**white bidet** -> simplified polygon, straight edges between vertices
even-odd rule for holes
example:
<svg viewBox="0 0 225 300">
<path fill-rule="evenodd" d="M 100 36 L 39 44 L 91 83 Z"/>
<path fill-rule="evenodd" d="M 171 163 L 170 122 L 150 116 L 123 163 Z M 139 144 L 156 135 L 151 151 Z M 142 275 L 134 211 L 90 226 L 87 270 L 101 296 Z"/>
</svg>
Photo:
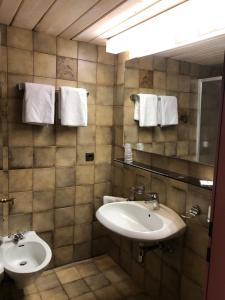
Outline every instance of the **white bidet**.
<svg viewBox="0 0 225 300">
<path fill-rule="evenodd" d="M 2 260 L 5 271 L 16 283 L 19 287 L 23 287 L 31 283 L 42 273 L 49 263 L 52 257 L 52 253 L 50 248 L 47 243 L 43 240 L 33 231 L 28 232 L 24 233 L 23 238 L 17 241 L 13 240 L 9 237 L 4 237 L 2 245 L 0 246 L 2 254 Z"/>
</svg>

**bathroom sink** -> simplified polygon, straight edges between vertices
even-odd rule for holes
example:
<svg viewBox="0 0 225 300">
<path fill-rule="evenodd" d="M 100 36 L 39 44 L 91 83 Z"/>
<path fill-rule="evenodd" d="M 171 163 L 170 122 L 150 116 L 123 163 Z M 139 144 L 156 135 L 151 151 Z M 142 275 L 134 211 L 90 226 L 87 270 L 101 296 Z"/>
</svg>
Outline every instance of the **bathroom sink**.
<svg viewBox="0 0 225 300">
<path fill-rule="evenodd" d="M 107 228 L 114 232 L 126 237 L 137 240 L 144 241 L 160 241 L 181 235 L 185 230 L 186 225 L 177 213 L 164 205 L 160 204 L 160 208 L 157 210 L 153 210 L 151 203 L 146 203 L 143 201 L 126 201 L 122 202 L 116 202 L 103 205 L 97 210 L 96 215 L 99 222 Z"/>
</svg>

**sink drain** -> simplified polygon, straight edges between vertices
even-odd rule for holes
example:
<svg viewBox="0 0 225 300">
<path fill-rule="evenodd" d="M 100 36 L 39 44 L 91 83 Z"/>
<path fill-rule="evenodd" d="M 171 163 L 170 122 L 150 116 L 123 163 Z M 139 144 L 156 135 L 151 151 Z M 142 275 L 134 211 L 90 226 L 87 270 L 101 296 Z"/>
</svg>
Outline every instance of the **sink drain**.
<svg viewBox="0 0 225 300">
<path fill-rule="evenodd" d="M 24 266 L 28 263 L 25 261 L 23 261 L 19 263 L 20 266 Z"/>
</svg>

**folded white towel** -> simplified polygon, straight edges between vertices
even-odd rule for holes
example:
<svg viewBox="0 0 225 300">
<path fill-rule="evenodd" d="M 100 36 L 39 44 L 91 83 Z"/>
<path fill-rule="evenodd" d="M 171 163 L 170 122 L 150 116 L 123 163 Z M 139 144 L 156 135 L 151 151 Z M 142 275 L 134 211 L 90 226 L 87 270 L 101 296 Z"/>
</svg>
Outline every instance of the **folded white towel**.
<svg viewBox="0 0 225 300">
<path fill-rule="evenodd" d="M 161 119 L 160 124 L 162 126 L 177 125 L 178 123 L 178 115 L 177 98 L 174 96 L 159 96 L 159 110 L 161 115 Z"/>
<path fill-rule="evenodd" d="M 29 83 L 25 82 L 25 89 L 23 103 L 23 114 L 22 118 L 24 123 L 29 123 L 33 124 L 40 125 L 54 124 L 55 100 L 55 90 L 54 86 L 34 83 Z"/>
<path fill-rule="evenodd" d="M 138 98 L 136 101 L 135 99 L 134 114 L 134 120 L 139 121 L 140 117 L 140 102 Z"/>
<path fill-rule="evenodd" d="M 158 124 L 158 112 L 157 114 L 158 106 L 158 99 L 156 95 L 150 94 L 139 94 L 139 106 L 140 104 L 139 113 L 140 111 L 139 118 L 139 123 L 140 127 L 146 127 L 157 126 Z"/>
<path fill-rule="evenodd" d="M 127 200 L 127 198 L 118 197 L 110 196 L 103 196 L 103 204 L 111 203 L 116 202 L 128 201 Z"/>
<path fill-rule="evenodd" d="M 68 87 L 62 86 L 60 89 L 59 110 L 59 118 L 61 118 L 61 124 L 65 126 L 87 126 L 87 92 L 86 90 L 82 88 L 78 88 Z"/>
</svg>

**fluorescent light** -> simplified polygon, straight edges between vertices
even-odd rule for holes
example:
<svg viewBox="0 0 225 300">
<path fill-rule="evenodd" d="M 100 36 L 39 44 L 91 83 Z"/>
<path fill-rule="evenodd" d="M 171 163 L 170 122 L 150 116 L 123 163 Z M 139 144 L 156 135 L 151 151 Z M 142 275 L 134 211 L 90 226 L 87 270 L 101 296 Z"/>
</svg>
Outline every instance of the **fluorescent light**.
<svg viewBox="0 0 225 300">
<path fill-rule="evenodd" d="M 107 41 L 107 51 L 115 54 L 126 51 L 129 51 L 131 58 L 157 53 L 196 42 L 202 40 L 211 38 L 225 33 L 225 19 L 223 15 L 225 8 L 225 1 L 217 0 L 190 0 L 149 20 L 142 23 L 112 38 Z"/>
</svg>

